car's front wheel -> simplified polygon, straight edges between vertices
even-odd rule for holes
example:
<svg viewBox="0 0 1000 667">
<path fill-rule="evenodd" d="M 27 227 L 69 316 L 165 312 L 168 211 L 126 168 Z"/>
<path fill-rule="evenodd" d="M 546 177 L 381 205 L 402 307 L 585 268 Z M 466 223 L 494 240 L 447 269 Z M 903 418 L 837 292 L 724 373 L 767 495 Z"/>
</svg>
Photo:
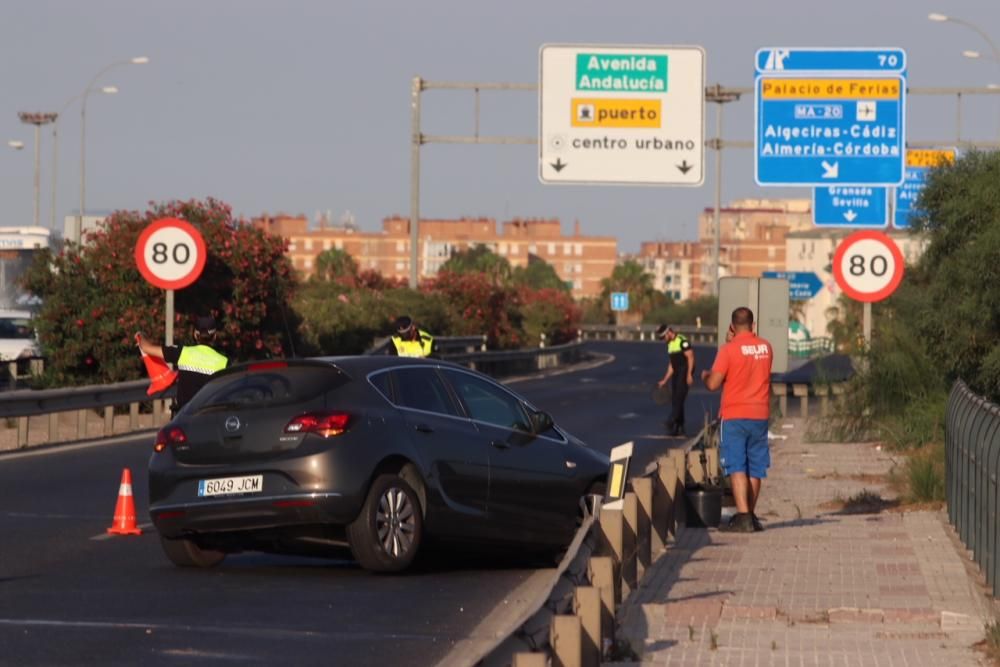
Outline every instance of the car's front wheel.
<svg viewBox="0 0 1000 667">
<path fill-rule="evenodd" d="M 219 564 L 226 556 L 226 552 L 201 548 L 194 541 L 182 538 L 170 539 L 160 536 L 161 545 L 165 554 L 174 565 L 181 567 L 191 567 L 208 568 Z"/>
<path fill-rule="evenodd" d="M 366 500 L 358 517 L 348 525 L 348 537 L 353 555 L 363 568 L 377 572 L 398 572 L 408 567 L 417 555 L 422 539 L 422 513 L 418 496 L 411 486 L 399 476 L 387 473 L 376 478 L 369 491 Z"/>
</svg>

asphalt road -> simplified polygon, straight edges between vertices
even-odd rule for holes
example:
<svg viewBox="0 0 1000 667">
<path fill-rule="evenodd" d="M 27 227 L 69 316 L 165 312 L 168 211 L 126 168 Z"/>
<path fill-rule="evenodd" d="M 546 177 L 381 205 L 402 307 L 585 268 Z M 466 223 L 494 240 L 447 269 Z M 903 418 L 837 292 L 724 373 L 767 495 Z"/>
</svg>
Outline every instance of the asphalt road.
<svg viewBox="0 0 1000 667">
<path fill-rule="evenodd" d="M 437 554 L 405 576 L 374 576 L 360 570 L 345 553 L 341 559 L 310 559 L 246 553 L 229 557 L 220 567 L 205 571 L 174 568 L 162 555 L 156 534 L 148 528 L 146 469 L 152 440 L 148 435 L 99 446 L 0 456 L 0 665 L 148 664 L 153 665 L 222 664 L 433 665 L 458 647 L 488 635 L 489 628 L 478 627 L 485 617 L 511 613 L 547 574 L 536 562 L 511 554 Z M 591 343 L 591 349 L 615 358 L 599 367 L 513 383 L 515 388 L 579 437 L 604 451 L 631 439 L 637 448 L 636 471 L 656 454 L 683 441 L 663 435 L 669 406 L 654 405 L 651 389 L 666 368 L 662 343 Z M 137 537 L 105 537 L 114 510 L 121 470 L 132 469 L 136 504 L 144 535 Z M 718 398 L 696 387 L 688 400 L 688 429 L 693 435 Z M 706 368 L 715 352 L 696 348 L 700 368 Z"/>
</svg>

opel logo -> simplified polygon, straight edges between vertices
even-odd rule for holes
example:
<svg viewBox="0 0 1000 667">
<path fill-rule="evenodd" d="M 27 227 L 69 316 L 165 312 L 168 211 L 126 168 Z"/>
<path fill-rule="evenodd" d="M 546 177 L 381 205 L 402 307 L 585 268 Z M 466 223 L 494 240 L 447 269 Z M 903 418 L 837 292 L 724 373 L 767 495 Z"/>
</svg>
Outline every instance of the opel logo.
<svg viewBox="0 0 1000 667">
<path fill-rule="evenodd" d="M 239 430 L 241 423 L 238 417 L 234 416 L 229 416 L 225 421 L 224 426 L 227 432 L 235 432 Z"/>
</svg>

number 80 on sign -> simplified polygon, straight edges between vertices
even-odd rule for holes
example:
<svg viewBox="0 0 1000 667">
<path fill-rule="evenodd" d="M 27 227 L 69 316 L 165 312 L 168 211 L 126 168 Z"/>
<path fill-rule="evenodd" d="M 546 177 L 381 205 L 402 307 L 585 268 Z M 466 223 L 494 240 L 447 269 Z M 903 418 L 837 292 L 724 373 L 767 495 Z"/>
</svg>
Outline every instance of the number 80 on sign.
<svg viewBox="0 0 1000 667">
<path fill-rule="evenodd" d="M 181 289 L 190 285 L 200 277 L 207 259 L 206 245 L 200 232 L 188 222 L 173 218 L 163 218 L 153 222 L 141 233 L 135 247 L 135 258 L 138 269 L 145 279 L 153 285 L 162 289 L 173 290 Z"/>
<path fill-rule="evenodd" d="M 837 248 L 833 260 L 833 272 L 837 283 L 847 296 L 861 302 L 878 302 L 890 296 L 902 281 L 904 267 L 904 260 L 901 252 L 895 242 L 884 233 L 872 230 L 865 230 L 853 234 L 844 239 Z"/>
</svg>

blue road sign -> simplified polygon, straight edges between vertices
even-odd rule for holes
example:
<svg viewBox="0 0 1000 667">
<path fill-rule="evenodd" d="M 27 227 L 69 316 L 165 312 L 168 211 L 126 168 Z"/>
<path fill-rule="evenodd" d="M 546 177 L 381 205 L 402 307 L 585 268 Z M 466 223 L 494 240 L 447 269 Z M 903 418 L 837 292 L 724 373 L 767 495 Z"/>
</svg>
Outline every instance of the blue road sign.
<svg viewBox="0 0 1000 667">
<path fill-rule="evenodd" d="M 758 184 L 791 186 L 862 185 L 896 186 L 903 181 L 905 149 L 905 53 L 899 49 L 766 49 L 757 52 L 756 62 L 758 73 L 755 84 L 755 177 Z"/>
<path fill-rule="evenodd" d="M 755 61 L 757 73 L 835 71 L 860 71 L 902 73 L 906 68 L 906 54 L 902 49 L 894 48 L 873 49 L 859 48 L 829 49 L 825 48 L 767 48 L 757 50 Z"/>
<path fill-rule="evenodd" d="M 895 208 L 893 226 L 897 228 L 909 228 L 909 216 L 916 211 L 916 202 L 925 185 L 930 167 L 907 167 L 903 184 L 896 189 Z"/>
<path fill-rule="evenodd" d="M 627 292 L 615 292 L 611 294 L 611 311 L 627 311 L 629 308 L 629 296 Z"/>
<path fill-rule="evenodd" d="M 789 298 L 792 300 L 804 301 L 812 298 L 818 294 L 823 287 L 823 283 L 816 273 L 812 272 L 787 272 L 767 271 L 762 274 L 762 277 L 767 278 L 787 279 L 789 282 Z"/>
<path fill-rule="evenodd" d="M 887 188 L 864 186 L 828 186 L 814 189 L 813 204 L 814 223 L 818 226 L 862 228 L 885 228 L 889 222 Z"/>
</svg>

